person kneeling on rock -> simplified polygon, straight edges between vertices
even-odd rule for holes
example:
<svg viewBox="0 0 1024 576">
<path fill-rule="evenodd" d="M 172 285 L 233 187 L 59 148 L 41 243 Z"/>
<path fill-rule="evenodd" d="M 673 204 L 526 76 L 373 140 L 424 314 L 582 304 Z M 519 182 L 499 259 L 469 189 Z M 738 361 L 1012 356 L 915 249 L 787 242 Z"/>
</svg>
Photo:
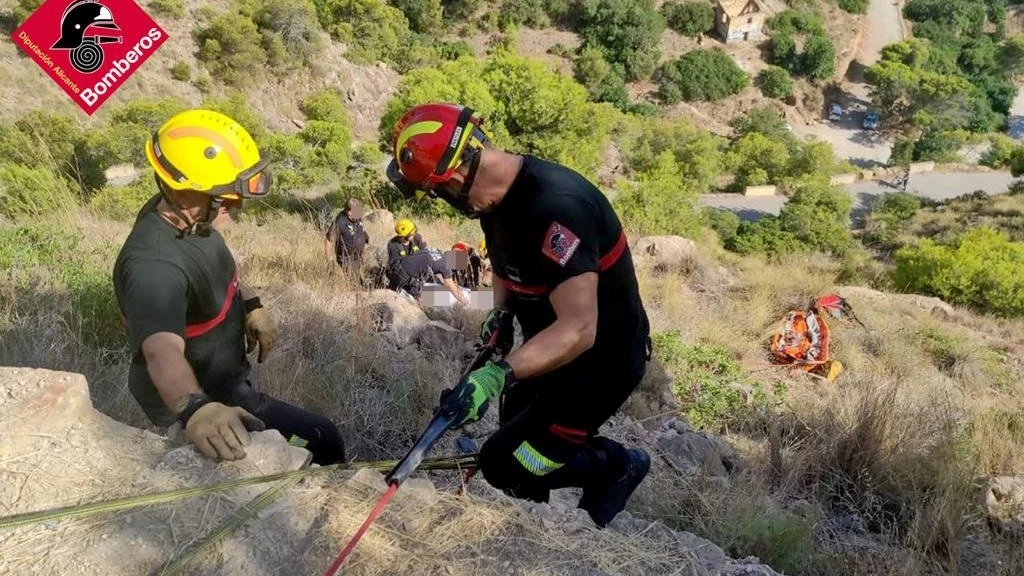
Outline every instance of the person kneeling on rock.
<svg viewBox="0 0 1024 576">
<path fill-rule="evenodd" d="M 318 465 L 344 461 L 344 445 L 338 428 L 325 417 L 254 391 L 247 378 L 251 367 L 245 354 L 259 348 L 258 361 L 262 363 L 276 341 L 277 326 L 257 298 L 243 299 L 234 260 L 218 230 L 240 211 L 243 199 L 266 197 L 271 184 L 267 158 L 261 156 L 249 132 L 229 117 L 209 110 L 188 110 L 169 119 L 146 144 L 146 155 L 155 172 L 158 193 L 144 205 L 114 264 L 113 283 L 122 318 L 128 330 L 133 357 L 129 373 L 129 388 L 149 419 L 160 427 L 181 423 L 187 440 L 208 457 L 229 460 L 244 458 L 250 430 L 276 429 L 292 443 L 307 447 Z"/>
</svg>

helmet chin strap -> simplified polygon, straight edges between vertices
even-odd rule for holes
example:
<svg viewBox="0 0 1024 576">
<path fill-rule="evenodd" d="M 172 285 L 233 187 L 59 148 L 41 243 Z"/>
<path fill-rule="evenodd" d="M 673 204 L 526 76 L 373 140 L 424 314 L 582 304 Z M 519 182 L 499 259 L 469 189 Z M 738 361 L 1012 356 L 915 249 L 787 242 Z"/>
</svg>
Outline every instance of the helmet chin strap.
<svg viewBox="0 0 1024 576">
<path fill-rule="evenodd" d="M 480 163 L 482 154 L 479 148 L 473 154 L 468 173 L 456 196 L 446 193 L 438 194 L 442 199 L 459 212 L 470 219 L 479 219 L 480 213 L 469 204 L 469 197 Z"/>
<path fill-rule="evenodd" d="M 174 196 L 158 179 L 158 186 L 162 195 L 176 216 L 186 224 L 186 227 L 180 231 L 179 238 L 183 238 L 185 235 L 190 234 L 201 237 L 208 237 L 212 232 L 213 228 L 212 224 L 216 216 L 223 201 L 221 198 L 213 196 L 209 197 L 207 209 L 206 213 L 201 220 L 194 220 L 186 213 Z"/>
</svg>

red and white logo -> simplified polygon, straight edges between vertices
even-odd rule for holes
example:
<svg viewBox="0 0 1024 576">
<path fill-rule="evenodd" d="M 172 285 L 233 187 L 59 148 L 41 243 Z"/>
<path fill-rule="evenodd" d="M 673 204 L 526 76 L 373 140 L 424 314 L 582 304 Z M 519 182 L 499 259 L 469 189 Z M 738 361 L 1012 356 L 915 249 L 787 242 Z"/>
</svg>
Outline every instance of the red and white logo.
<svg viewBox="0 0 1024 576">
<path fill-rule="evenodd" d="M 542 248 L 542 252 L 548 257 L 563 267 L 568 262 L 581 243 L 580 239 L 570 230 L 557 222 L 553 222 L 546 232 Z"/>
<path fill-rule="evenodd" d="M 93 114 L 164 42 L 168 35 L 132 0 L 47 0 L 11 35 L 14 42 L 34 61 L 89 115 Z"/>
</svg>

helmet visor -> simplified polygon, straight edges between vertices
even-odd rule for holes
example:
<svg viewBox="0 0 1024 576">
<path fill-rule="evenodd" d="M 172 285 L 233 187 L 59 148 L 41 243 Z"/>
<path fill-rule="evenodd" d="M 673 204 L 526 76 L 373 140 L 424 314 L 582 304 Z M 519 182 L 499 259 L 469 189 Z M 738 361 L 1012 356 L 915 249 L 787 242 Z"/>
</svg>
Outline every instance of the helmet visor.
<svg viewBox="0 0 1024 576">
<path fill-rule="evenodd" d="M 400 171 L 396 161 L 393 158 L 389 163 L 386 171 L 389 181 L 397 188 L 404 198 L 408 200 L 415 199 L 419 200 L 425 197 L 437 197 L 433 190 L 429 191 L 406 180 Z"/>
<path fill-rule="evenodd" d="M 215 187 L 210 190 L 210 194 L 223 197 L 227 199 L 256 199 L 263 198 L 269 195 L 272 183 L 272 176 L 267 167 L 269 163 L 269 157 L 263 157 L 255 165 L 239 174 L 233 183 Z"/>
</svg>

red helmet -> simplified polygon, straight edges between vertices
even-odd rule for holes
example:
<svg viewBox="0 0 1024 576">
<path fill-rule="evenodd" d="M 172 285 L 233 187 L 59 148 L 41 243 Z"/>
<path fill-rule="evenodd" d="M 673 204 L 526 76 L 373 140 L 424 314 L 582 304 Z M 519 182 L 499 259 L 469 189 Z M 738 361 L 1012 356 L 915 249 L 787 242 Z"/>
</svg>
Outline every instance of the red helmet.
<svg viewBox="0 0 1024 576">
<path fill-rule="evenodd" d="M 458 241 L 453 245 L 452 250 L 455 251 L 466 252 L 470 252 L 471 246 L 467 243 L 463 241 Z"/>
<path fill-rule="evenodd" d="M 408 198 L 421 191 L 429 193 L 438 185 L 451 179 L 457 167 L 471 159 L 488 138 L 479 127 L 482 121 L 471 108 L 449 103 L 432 103 L 417 106 L 407 111 L 395 125 L 392 136 L 393 159 L 388 168 L 388 176 Z"/>
</svg>

